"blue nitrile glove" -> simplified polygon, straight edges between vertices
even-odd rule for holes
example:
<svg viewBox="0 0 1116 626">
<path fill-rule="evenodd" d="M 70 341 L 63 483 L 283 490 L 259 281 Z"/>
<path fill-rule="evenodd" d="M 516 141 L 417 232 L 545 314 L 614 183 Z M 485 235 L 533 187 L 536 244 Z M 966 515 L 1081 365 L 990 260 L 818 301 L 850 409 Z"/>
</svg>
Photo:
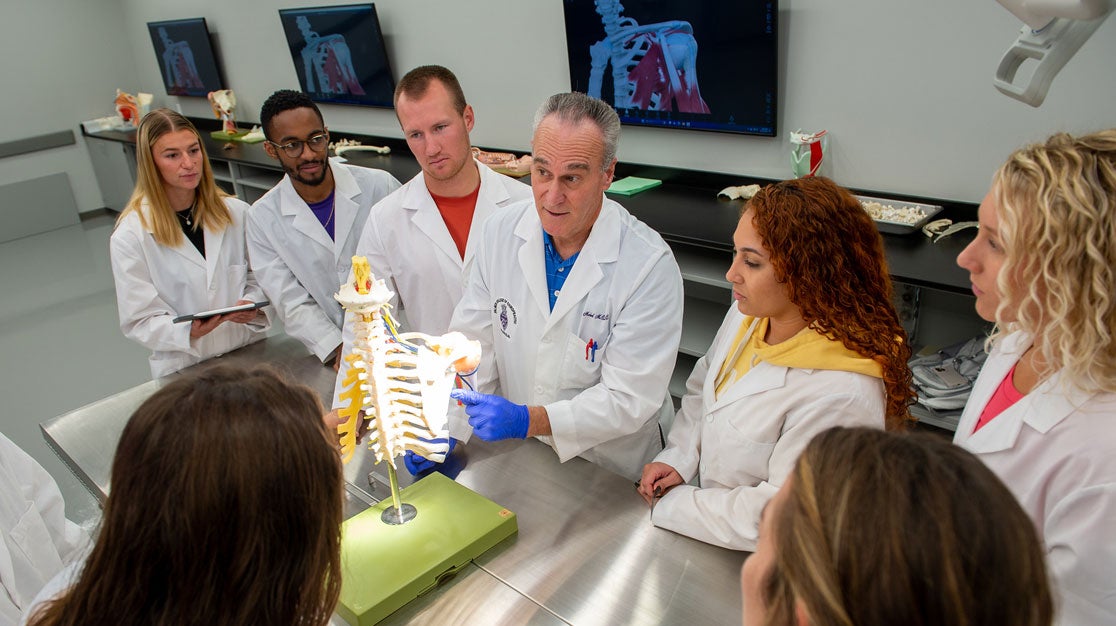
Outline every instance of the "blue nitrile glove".
<svg viewBox="0 0 1116 626">
<path fill-rule="evenodd" d="M 428 471 L 438 467 L 440 463 L 426 458 L 409 449 L 405 451 L 404 460 L 404 464 L 411 475 L 416 476 L 420 473 Z M 454 449 L 457 443 L 456 439 L 449 437 L 449 449 L 446 453 L 447 460 Z M 434 443 L 438 443 L 445 442 L 445 439 L 439 438 L 430 440 L 422 439 Z"/>
<path fill-rule="evenodd" d="M 495 441 L 512 438 L 523 439 L 527 436 L 529 424 L 529 414 L 527 406 L 513 403 L 499 396 L 480 393 L 472 390 L 454 389 L 450 391 L 450 397 L 464 403 L 466 412 L 469 417 L 468 421 L 477 436 L 486 441 Z"/>
</svg>

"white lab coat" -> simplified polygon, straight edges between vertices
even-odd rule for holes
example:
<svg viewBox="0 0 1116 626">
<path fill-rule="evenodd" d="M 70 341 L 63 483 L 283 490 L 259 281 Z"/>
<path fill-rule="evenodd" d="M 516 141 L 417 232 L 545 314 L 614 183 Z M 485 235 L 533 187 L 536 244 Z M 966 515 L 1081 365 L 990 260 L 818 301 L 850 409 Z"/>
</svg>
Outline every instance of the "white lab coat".
<svg viewBox="0 0 1116 626">
<path fill-rule="evenodd" d="M 666 449 L 654 459 L 674 467 L 687 484 L 697 475 L 697 485 L 682 484 L 667 492 L 653 507 L 651 519 L 655 525 L 725 548 L 754 551 L 761 511 L 789 475 L 801 451 L 817 433 L 834 426 L 885 428 L 886 397 L 883 380 L 866 375 L 844 371 L 791 368 L 760 362 L 716 397 L 716 378 L 731 349 L 744 315 L 732 304 L 708 352 L 697 363 L 687 382 L 687 390 L 670 433 Z"/>
<path fill-rule="evenodd" d="M 671 252 L 659 235 L 614 201 L 607 199 L 551 313 L 547 294 L 542 227 L 533 201 L 515 204 L 493 215 L 485 224 L 463 296 L 450 327 L 482 343 L 482 362 L 476 378 L 479 391 L 500 394 L 515 403 L 546 407 L 554 435 L 540 438 L 554 448 L 562 463 L 578 455 L 635 481 L 644 465 L 662 448 L 657 418 L 673 409 L 667 389 L 681 334 L 683 296 L 681 274 Z M 468 424 L 451 423 L 451 433 L 462 439 L 468 434 Z M 590 356 L 586 343 L 595 340 L 597 351 Z"/>
<path fill-rule="evenodd" d="M 1004 337 L 992 350 L 975 383 L 957 429 L 954 442 L 974 453 L 1005 482 L 1034 522 L 1043 541 L 1059 604 L 1055 621 L 1069 625 L 1116 624 L 1116 430 L 1116 393 L 1089 393 L 1061 388 L 1058 374 L 1044 382 L 974 433 L 973 428 L 998 385 L 1032 343 L 1028 334 L 1016 332 Z"/>
<path fill-rule="evenodd" d="M 32 458 L 5 436 L 0 434 L 0 551 L 0 625 L 13 625 L 19 622 L 21 613 L 31 606 L 32 601 L 43 587 L 69 563 L 80 560 L 90 545 L 84 530 L 65 518 L 63 498 L 53 478 Z"/>
<path fill-rule="evenodd" d="M 333 296 L 349 274 L 352 256 L 372 206 L 400 186 L 398 181 L 385 171 L 348 165 L 331 159 L 330 164 L 335 183 L 335 240 L 331 240 L 327 232 L 294 188 L 288 176 L 255 203 L 249 212 L 247 236 L 253 271 L 283 323 L 287 334 L 299 340 L 323 362 L 341 342 L 343 310 Z"/>
<path fill-rule="evenodd" d="M 463 260 L 420 173 L 374 206 L 362 232 L 355 254 L 366 256 L 375 277 L 384 280 L 395 295 L 391 305 L 406 312 L 406 330 L 438 335 L 446 334 L 454 310 L 462 295 L 467 267 L 471 264 L 481 237 L 481 225 L 493 212 L 514 202 L 532 198 L 531 188 L 515 179 L 496 173 L 486 166 L 474 161 L 480 172 L 480 187 Z M 344 405 L 339 396 L 350 364 L 342 360 L 335 391 L 334 409 Z M 347 315 L 342 334 L 348 354 L 352 337 L 351 315 Z"/>
<path fill-rule="evenodd" d="M 131 213 L 117 226 L 110 239 L 110 257 L 117 297 L 120 325 L 124 335 L 154 352 L 149 359 L 153 378 L 159 378 L 204 360 L 230 351 L 263 338 L 270 325 L 266 317 L 250 324 L 224 322 L 207 335 L 197 339 L 190 339 L 190 323 L 173 323 L 174 317 L 233 305 L 239 300 L 261 301 L 265 298 L 249 268 L 245 238 L 245 220 L 248 204 L 234 198 L 225 198 L 233 222 L 220 232 L 204 231 L 206 257 L 202 256 L 194 245 L 184 236 L 178 246 L 170 247 L 157 243 L 149 229 L 144 228 L 137 213 Z M 145 203 L 140 210 L 150 211 Z"/>
</svg>

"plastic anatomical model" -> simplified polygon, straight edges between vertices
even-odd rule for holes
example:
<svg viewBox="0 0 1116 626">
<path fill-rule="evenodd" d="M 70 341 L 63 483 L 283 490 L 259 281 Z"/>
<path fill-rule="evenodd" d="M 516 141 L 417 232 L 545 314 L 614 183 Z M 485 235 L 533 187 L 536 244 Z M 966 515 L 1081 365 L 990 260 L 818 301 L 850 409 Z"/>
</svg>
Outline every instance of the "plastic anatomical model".
<svg viewBox="0 0 1116 626">
<path fill-rule="evenodd" d="M 322 36 L 312 30 L 309 20 L 304 16 L 298 16 L 295 21 L 306 43 L 301 52 L 306 83 L 306 91 L 327 94 L 345 94 L 364 95 L 365 92 L 361 86 L 355 72 L 349 48 L 343 35 L 337 34 Z"/>
<path fill-rule="evenodd" d="M 791 160 L 792 164 L 792 171 L 797 178 L 810 177 L 816 175 L 822 163 L 825 154 L 828 148 L 827 130 L 823 130 L 813 133 L 806 133 L 799 130 L 790 133 L 790 139 L 792 146 Z"/>
<path fill-rule="evenodd" d="M 208 99 L 215 116 L 222 120 L 222 130 L 227 133 L 234 135 L 238 133 L 236 126 L 235 117 L 236 99 L 232 90 L 223 90 L 213 91 L 208 93 Z"/>
<path fill-rule="evenodd" d="M 335 297 L 354 318 L 352 352 L 346 357 L 350 365 L 340 398 L 350 401 L 339 413 L 345 420 L 338 428 L 344 462 L 348 462 L 354 452 L 361 413 L 368 424 L 369 446 L 378 462 L 387 461 L 396 516 L 391 523 L 407 522 L 404 506 L 399 503 L 394 459 L 409 449 L 430 460 L 442 462 L 449 450 L 447 411 L 455 375 L 474 371 L 480 359 L 480 344 L 454 332 L 437 337 L 419 333 L 397 333 L 388 306 L 392 293 L 382 280 L 375 279 L 365 257 L 353 256 L 354 283 L 342 285 Z"/>
<path fill-rule="evenodd" d="M 590 47 L 591 63 L 588 94 L 600 98 L 605 68 L 611 63 L 614 94 L 614 106 L 619 109 L 632 108 L 647 110 L 698 113 L 710 113 L 710 109 L 700 95 L 696 67 L 698 45 L 691 25 L 685 21 L 671 21 L 641 26 L 634 19 L 620 16 L 623 7 L 619 0 L 596 0 L 595 5 L 607 36 Z"/>
</svg>

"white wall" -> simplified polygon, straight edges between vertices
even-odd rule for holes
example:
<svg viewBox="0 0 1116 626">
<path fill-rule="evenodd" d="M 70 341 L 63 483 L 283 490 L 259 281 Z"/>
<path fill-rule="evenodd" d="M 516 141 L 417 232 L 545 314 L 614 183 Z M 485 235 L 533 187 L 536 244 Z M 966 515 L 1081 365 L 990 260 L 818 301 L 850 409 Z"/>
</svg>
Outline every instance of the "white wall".
<svg viewBox="0 0 1116 626">
<path fill-rule="evenodd" d="M 116 88 L 135 91 L 138 84 L 136 66 L 132 59 L 132 43 L 118 35 L 126 26 L 119 0 L 2 0 L 3 18 L 0 22 L 0 81 L 4 94 L 0 101 L 0 143 L 72 128 L 78 141 L 76 145 L 0 159 L 0 185 L 60 172 L 68 173 L 79 211 L 90 211 L 104 206 L 80 130 L 80 121 L 112 114 Z"/>
<path fill-rule="evenodd" d="M 779 18 L 782 39 L 780 137 L 773 139 L 661 129 L 625 128 L 620 155 L 621 160 L 773 178 L 789 177 L 789 129 L 830 130 L 831 142 L 825 173 L 852 187 L 976 202 L 983 196 L 992 172 L 1013 148 L 1057 131 L 1083 132 L 1116 125 L 1116 74 L 1110 67 L 1116 56 L 1116 18 L 1110 18 L 1057 77 L 1046 101 L 1038 110 L 998 94 L 991 81 L 999 59 L 1015 38 L 1020 23 L 993 0 L 880 1 L 782 0 Z M 548 95 L 569 89 L 561 0 L 378 0 L 376 4 L 396 76 L 424 62 L 445 64 L 457 73 L 479 118 L 472 140 L 479 145 L 528 150 L 533 109 Z M 196 0 L 188 4 L 170 0 L 120 0 L 126 20 L 121 25 L 136 58 L 142 88 L 163 95 L 158 67 L 145 26 L 146 21 L 202 16 L 209 20 L 227 80 L 238 96 L 242 118 L 257 121 L 259 106 L 274 89 L 298 87 L 277 14 L 279 8 L 336 4 L 345 0 Z M 375 135 L 400 136 L 392 111 L 326 105 L 323 109 L 329 127 Z M 204 99 L 160 96 L 156 102 L 179 102 L 187 115 L 212 115 Z"/>
</svg>

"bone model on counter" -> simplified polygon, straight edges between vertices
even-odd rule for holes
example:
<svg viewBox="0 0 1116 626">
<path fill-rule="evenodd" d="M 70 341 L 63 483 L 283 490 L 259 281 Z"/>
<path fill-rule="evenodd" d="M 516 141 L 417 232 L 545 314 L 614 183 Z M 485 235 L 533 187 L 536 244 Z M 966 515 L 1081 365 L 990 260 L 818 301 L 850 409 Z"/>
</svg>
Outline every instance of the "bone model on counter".
<svg viewBox="0 0 1116 626">
<path fill-rule="evenodd" d="M 476 160 L 496 171 L 504 174 L 519 177 L 529 173 L 533 160 L 532 155 L 526 155 L 517 158 L 514 154 L 502 152 L 488 152 L 472 146 L 471 151 Z"/>
</svg>

